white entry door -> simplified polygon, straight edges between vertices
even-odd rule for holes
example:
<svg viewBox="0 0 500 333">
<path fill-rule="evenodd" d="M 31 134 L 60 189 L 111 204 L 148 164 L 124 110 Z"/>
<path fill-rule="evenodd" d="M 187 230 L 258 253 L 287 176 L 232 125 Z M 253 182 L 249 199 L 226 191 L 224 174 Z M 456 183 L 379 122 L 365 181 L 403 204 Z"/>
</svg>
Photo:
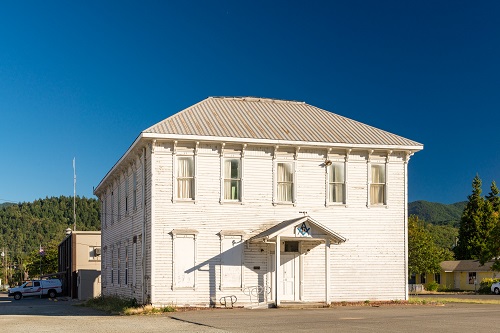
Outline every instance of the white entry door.
<svg viewBox="0 0 500 333">
<path fill-rule="evenodd" d="M 282 300 L 287 301 L 295 301 L 297 296 L 298 278 L 299 274 L 298 273 L 297 254 L 281 254 L 280 259 L 280 275 L 282 283 Z"/>
</svg>

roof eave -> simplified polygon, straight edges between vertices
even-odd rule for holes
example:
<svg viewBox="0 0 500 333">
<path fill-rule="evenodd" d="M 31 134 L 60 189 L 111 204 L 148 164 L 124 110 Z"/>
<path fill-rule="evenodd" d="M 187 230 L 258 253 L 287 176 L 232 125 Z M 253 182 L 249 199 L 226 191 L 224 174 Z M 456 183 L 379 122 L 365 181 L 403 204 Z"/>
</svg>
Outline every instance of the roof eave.
<svg viewBox="0 0 500 333">
<path fill-rule="evenodd" d="M 415 152 L 419 151 L 423 149 L 423 145 L 391 145 L 369 144 L 336 143 L 328 142 L 315 142 L 301 141 L 279 140 L 248 138 L 226 137 L 176 134 L 143 133 L 141 133 L 142 138 L 147 138 L 163 140 L 178 140 L 210 142 L 225 142 L 250 143 L 270 145 L 284 145 L 322 147 L 335 147 L 349 149 L 360 149 L 401 150 Z"/>
<path fill-rule="evenodd" d="M 130 153 L 139 147 L 140 141 L 144 138 L 144 134 L 145 133 L 141 132 L 124 154 L 122 156 L 107 173 L 105 176 L 95 188 L 93 192 L 94 195 L 98 196 L 99 192 L 101 192 L 103 184 L 107 182 L 107 181 L 123 161 L 127 159 Z"/>
</svg>

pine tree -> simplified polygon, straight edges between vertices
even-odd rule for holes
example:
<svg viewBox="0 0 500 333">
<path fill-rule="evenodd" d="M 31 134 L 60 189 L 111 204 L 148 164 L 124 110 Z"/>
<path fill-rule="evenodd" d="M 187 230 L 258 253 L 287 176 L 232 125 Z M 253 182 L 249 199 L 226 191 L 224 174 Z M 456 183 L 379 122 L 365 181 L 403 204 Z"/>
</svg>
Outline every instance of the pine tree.
<svg viewBox="0 0 500 333">
<path fill-rule="evenodd" d="M 490 193 L 486 196 L 484 218 L 487 224 L 492 226 L 491 232 L 486 237 L 487 241 L 486 246 L 481 254 L 480 261 L 483 264 L 488 261 L 494 259 L 495 262 L 492 268 L 498 272 L 500 269 L 500 203 L 499 190 L 497 187 L 495 182 L 493 181 L 490 188 Z"/>
<path fill-rule="evenodd" d="M 485 199 L 481 196 L 482 190 L 482 182 L 478 175 L 476 175 L 472 183 L 472 194 L 468 196 L 468 201 L 461 216 L 458 239 L 458 243 L 454 250 L 457 259 L 461 260 L 480 259 L 482 248 L 484 248 L 485 239 L 483 237 L 485 232 L 480 230 L 484 227 L 484 219 Z"/>
</svg>

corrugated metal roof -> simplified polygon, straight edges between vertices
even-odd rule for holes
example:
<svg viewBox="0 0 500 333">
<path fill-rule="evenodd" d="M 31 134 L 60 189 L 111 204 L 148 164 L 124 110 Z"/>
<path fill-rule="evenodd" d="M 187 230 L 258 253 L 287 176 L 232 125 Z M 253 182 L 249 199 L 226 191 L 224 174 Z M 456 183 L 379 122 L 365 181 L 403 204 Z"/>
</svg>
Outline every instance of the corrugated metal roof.
<svg viewBox="0 0 500 333">
<path fill-rule="evenodd" d="M 468 272 L 481 271 L 491 271 L 491 267 L 493 263 L 493 261 L 486 262 L 482 267 L 478 260 L 461 260 L 459 261 L 444 261 L 440 263 L 441 269 L 446 272 L 461 272 L 459 271 L 465 272 L 470 271 Z"/>
<path fill-rule="evenodd" d="M 210 97 L 146 129 L 144 133 L 206 136 L 211 137 L 230 137 L 241 138 L 328 143 L 382 145 L 395 146 L 422 146 L 422 144 L 316 107 L 302 102 L 250 97 Z"/>
</svg>

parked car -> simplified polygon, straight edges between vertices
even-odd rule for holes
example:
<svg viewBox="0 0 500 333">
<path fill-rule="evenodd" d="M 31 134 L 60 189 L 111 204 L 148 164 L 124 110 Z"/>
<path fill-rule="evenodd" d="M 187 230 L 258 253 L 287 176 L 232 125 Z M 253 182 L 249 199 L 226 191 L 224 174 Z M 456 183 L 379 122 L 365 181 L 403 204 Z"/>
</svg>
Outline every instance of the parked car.
<svg viewBox="0 0 500 333">
<path fill-rule="evenodd" d="M 494 283 L 493 283 L 491 287 L 491 291 L 497 295 L 500 295 L 500 282 L 496 282 Z"/>
<path fill-rule="evenodd" d="M 55 298 L 58 294 L 62 293 L 62 284 L 60 280 L 56 279 L 52 279 L 48 280 L 36 280 L 28 281 L 24 283 L 19 287 L 9 288 L 8 293 L 8 297 L 13 296 L 15 300 L 19 300 L 24 297 L 33 296 L 44 296 L 46 295 L 51 298 Z"/>
</svg>

